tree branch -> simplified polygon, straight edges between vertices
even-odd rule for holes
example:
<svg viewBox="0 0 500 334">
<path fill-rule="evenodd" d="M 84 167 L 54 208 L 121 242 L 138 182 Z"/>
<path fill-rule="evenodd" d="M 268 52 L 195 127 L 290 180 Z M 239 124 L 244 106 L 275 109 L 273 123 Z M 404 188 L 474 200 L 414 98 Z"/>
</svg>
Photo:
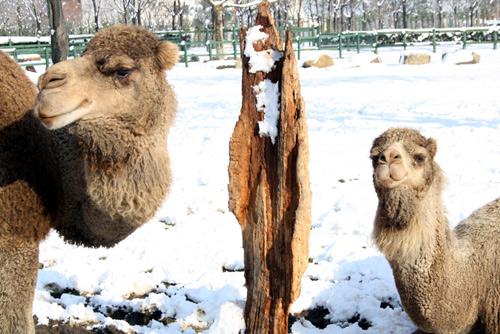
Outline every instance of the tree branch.
<svg viewBox="0 0 500 334">
<path fill-rule="evenodd" d="M 224 4 L 224 7 L 230 7 L 243 8 L 247 8 L 252 7 L 258 5 L 262 2 L 261 0 L 257 0 L 249 3 L 243 4 L 230 3 Z M 269 3 L 273 3 L 277 1 L 278 0 L 268 0 Z"/>
<path fill-rule="evenodd" d="M 229 0 L 222 0 L 218 1 L 208 0 L 209 4 L 214 7 L 222 5 L 223 5 Z"/>
</svg>

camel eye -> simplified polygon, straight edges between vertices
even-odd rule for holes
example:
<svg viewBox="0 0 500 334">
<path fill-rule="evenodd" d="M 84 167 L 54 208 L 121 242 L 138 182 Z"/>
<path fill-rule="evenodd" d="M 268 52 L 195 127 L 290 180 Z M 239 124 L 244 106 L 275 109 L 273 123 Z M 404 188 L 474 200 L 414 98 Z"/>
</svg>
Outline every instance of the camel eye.
<svg viewBox="0 0 500 334">
<path fill-rule="evenodd" d="M 426 158 L 424 154 L 415 154 L 414 157 L 415 162 L 419 164 L 423 164 L 421 163 L 425 162 L 425 160 Z"/>
<path fill-rule="evenodd" d="M 122 79 L 128 77 L 132 70 L 130 69 L 119 69 L 114 72 L 114 76 L 120 79 Z"/>
</svg>

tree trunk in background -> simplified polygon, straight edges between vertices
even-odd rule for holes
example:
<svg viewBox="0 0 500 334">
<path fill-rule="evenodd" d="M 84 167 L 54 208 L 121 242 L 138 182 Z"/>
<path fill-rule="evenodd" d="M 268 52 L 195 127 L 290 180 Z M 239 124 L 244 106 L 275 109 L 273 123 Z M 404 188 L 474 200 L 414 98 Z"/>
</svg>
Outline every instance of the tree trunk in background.
<svg viewBox="0 0 500 334">
<path fill-rule="evenodd" d="M 341 4 L 340 9 L 340 15 L 339 13 L 340 19 L 340 27 L 339 31 L 342 32 L 345 30 L 344 17 L 344 9 L 345 5 L 343 4 Z"/>
<path fill-rule="evenodd" d="M 297 26 L 300 28 L 302 26 L 301 21 L 301 12 L 303 1 L 304 0 L 299 0 L 299 4 L 297 14 Z"/>
<path fill-rule="evenodd" d="M 179 14 L 179 29 L 182 30 L 184 26 L 183 15 L 185 7 L 185 3 L 181 4 L 180 0 L 178 0 Z"/>
<path fill-rule="evenodd" d="M 361 30 L 363 31 L 367 31 L 367 21 L 368 23 L 367 15 L 367 11 L 368 9 L 365 1 L 362 1 L 362 25 Z"/>
<path fill-rule="evenodd" d="M 142 24 L 142 5 L 140 1 L 137 6 L 136 15 L 137 21 L 137 25 L 141 26 Z"/>
<path fill-rule="evenodd" d="M 443 26 L 443 7 L 442 0 L 437 0 L 437 23 L 435 26 L 438 28 L 442 28 Z"/>
<path fill-rule="evenodd" d="M 21 18 L 22 14 L 21 13 L 21 9 L 20 4 L 17 4 L 16 9 L 17 27 L 18 25 L 17 33 L 19 36 L 23 35 L 23 23 Z"/>
<path fill-rule="evenodd" d="M 330 0 L 328 1 L 327 14 L 327 26 L 326 28 L 328 33 L 331 33 L 332 31 L 332 0 Z"/>
<path fill-rule="evenodd" d="M 224 39 L 223 28 L 224 30 L 223 22 L 224 8 L 222 5 L 218 5 L 213 7 L 214 11 L 214 17 L 215 15 L 214 22 L 214 38 L 217 43 L 216 46 L 216 55 L 217 59 L 223 59 L 224 48 L 222 42 Z"/>
<path fill-rule="evenodd" d="M 403 29 L 407 29 L 408 28 L 407 19 L 407 4 L 406 0 L 403 0 L 402 3 L 402 17 Z"/>
<path fill-rule="evenodd" d="M 243 55 L 242 102 L 241 112 L 230 142 L 229 183 L 229 208 L 234 213 L 242 228 L 247 292 L 247 300 L 245 310 L 246 334 L 288 334 L 288 323 L 289 307 L 300 294 L 301 278 L 308 264 L 308 242 L 311 224 L 310 204 L 311 197 L 308 168 L 308 158 L 309 154 L 305 108 L 301 94 L 296 61 L 292 45 L 292 34 L 287 31 L 287 40 L 283 57 L 269 74 L 260 71 L 249 73 L 249 59 Z M 262 111 L 257 111 L 254 87 L 265 79 L 280 84 L 280 116 L 276 140 L 274 145 L 269 137 L 261 137 L 258 132 L 258 121 L 263 119 Z M 283 51 L 282 43 L 269 12 L 269 4 L 264 2 L 259 5 L 259 12 L 256 22 L 268 36 L 267 40 L 254 43 L 254 48 L 258 51 L 271 49 Z M 240 33 L 241 49 L 245 48 L 245 30 Z"/>
<path fill-rule="evenodd" d="M 128 24 L 128 4 L 126 0 L 122 0 L 123 10 L 123 18 L 124 24 Z"/>
<path fill-rule="evenodd" d="M 98 32 L 100 28 L 99 23 L 99 9 L 97 5 L 97 0 L 92 0 L 94 15 L 95 31 Z"/>
<path fill-rule="evenodd" d="M 35 2 L 32 2 L 32 7 L 35 20 L 36 23 L 37 35 L 40 34 L 41 34 L 42 27 L 41 26 L 41 22 L 40 13 L 38 13 Z"/>
<path fill-rule="evenodd" d="M 177 2 L 178 1 L 174 0 L 174 6 L 172 16 L 172 30 L 176 30 L 176 18 L 178 10 L 177 7 Z"/>
<path fill-rule="evenodd" d="M 131 21 L 132 25 L 137 25 L 137 17 L 136 4 L 136 0 L 131 0 L 132 10 L 131 9 L 132 14 Z"/>
<path fill-rule="evenodd" d="M 381 4 L 380 6 L 378 2 L 377 3 L 378 22 L 378 28 L 376 29 L 383 29 L 383 20 L 381 10 Z"/>
<path fill-rule="evenodd" d="M 68 35 L 64 24 L 64 20 L 61 0 L 48 0 L 49 15 L 49 19 L 51 30 L 51 44 L 52 56 L 51 56 L 53 64 L 66 60 L 68 55 Z"/>
</svg>

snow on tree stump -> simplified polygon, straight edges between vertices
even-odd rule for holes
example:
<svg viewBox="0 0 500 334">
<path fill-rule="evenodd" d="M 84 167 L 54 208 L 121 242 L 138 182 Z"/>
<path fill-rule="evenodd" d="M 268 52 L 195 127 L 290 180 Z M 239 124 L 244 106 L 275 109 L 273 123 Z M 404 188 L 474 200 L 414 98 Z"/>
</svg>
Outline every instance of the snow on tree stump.
<svg viewBox="0 0 500 334">
<path fill-rule="evenodd" d="M 242 93 L 243 97 L 241 112 L 230 142 L 229 183 L 229 206 L 241 225 L 243 238 L 247 300 L 245 310 L 246 329 L 248 334 L 288 333 L 288 321 L 289 307 L 300 294 L 301 279 L 308 263 L 308 245 L 311 222 L 311 196 L 308 167 L 309 154 L 305 108 L 301 94 L 296 60 L 293 49 L 291 32 L 287 33 L 285 50 L 270 14 L 268 1 L 260 3 L 255 27 L 240 33 L 243 64 Z"/>
</svg>

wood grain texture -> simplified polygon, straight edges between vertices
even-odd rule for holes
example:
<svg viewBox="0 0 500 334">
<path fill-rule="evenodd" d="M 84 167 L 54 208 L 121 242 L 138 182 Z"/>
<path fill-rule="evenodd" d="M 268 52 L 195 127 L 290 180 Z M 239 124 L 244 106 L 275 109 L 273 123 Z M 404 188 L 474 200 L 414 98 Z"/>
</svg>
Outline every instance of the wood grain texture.
<svg viewBox="0 0 500 334">
<path fill-rule="evenodd" d="M 245 316 L 247 333 L 288 333 L 288 315 L 290 304 L 299 296 L 301 279 L 308 262 L 308 244 L 311 221 L 311 197 L 308 166 L 309 155 L 305 107 L 301 94 L 296 59 L 293 51 L 291 33 L 287 33 L 287 38 L 283 57 L 270 73 L 258 72 L 253 74 L 249 72 L 249 59 L 244 56 L 242 86 L 243 103 L 239 119 L 235 127 L 230 143 L 229 184 L 229 206 L 241 225 L 243 236 L 246 284 L 248 289 Z M 265 79 L 280 83 L 280 117 L 278 127 L 278 135 L 274 145 L 269 137 L 260 137 L 258 129 L 258 121 L 262 116 L 257 113 L 255 94 L 252 87 Z M 283 51 L 283 46 L 269 11 L 269 4 L 264 2 L 260 5 L 256 23 L 270 36 L 266 41 L 253 44 L 256 50 L 272 49 Z M 245 31 L 241 31 L 241 38 L 243 51 L 245 46 Z"/>
</svg>

